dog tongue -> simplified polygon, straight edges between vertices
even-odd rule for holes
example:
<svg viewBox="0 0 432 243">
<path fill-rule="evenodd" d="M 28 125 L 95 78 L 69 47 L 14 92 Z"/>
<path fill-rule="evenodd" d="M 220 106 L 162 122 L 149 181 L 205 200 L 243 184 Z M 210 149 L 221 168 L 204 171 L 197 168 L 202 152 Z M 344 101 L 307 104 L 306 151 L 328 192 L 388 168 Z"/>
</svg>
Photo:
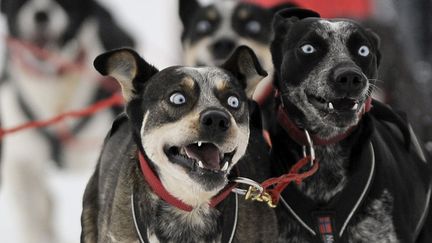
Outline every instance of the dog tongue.
<svg viewBox="0 0 432 243">
<path fill-rule="evenodd" d="M 352 109 L 356 102 L 354 99 L 344 98 L 342 99 L 333 100 L 332 103 L 335 109 L 340 110 L 352 110 Z"/>
<path fill-rule="evenodd" d="M 215 145 L 208 143 L 203 143 L 199 148 L 197 144 L 192 144 L 185 147 L 186 152 L 189 157 L 194 159 L 197 161 L 202 161 L 203 164 L 206 168 L 216 170 L 220 170 L 220 159 L 219 150 Z"/>
</svg>

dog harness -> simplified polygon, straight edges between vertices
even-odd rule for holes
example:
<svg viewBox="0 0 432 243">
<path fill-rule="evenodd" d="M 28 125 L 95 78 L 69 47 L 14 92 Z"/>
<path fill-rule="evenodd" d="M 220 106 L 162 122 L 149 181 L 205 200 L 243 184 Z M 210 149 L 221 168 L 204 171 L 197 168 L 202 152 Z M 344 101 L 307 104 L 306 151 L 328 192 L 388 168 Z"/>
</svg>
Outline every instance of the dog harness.
<svg viewBox="0 0 432 243">
<path fill-rule="evenodd" d="M 416 151 L 414 138 L 407 128 L 406 122 L 388 108 L 378 102 L 374 102 L 372 112 L 363 118 L 361 123 L 356 130 L 361 129 L 360 133 L 353 131 L 349 133 L 359 139 L 354 147 L 356 151 L 351 154 L 349 168 L 350 178 L 343 190 L 327 203 L 317 203 L 303 194 L 296 186 L 290 185 L 281 193 L 281 202 L 287 213 L 291 215 L 303 229 L 310 233 L 309 242 L 329 243 L 340 242 L 348 242 L 348 236 L 347 229 L 350 222 L 358 222 L 359 218 L 354 219 L 354 215 L 372 216 L 365 213 L 364 209 L 373 200 L 380 200 L 386 190 L 392 197 L 388 216 L 391 217 L 396 235 L 401 242 L 414 242 L 422 235 L 422 231 L 428 230 L 423 228 L 428 213 L 431 193 L 431 168 L 425 161 L 423 156 Z M 294 137 L 292 131 L 299 128 L 287 128 L 280 124 L 285 129 L 292 140 L 296 143 L 303 145 L 301 137 Z M 345 135 L 329 141 L 336 142 L 349 136 Z M 328 141 L 322 142 L 316 139 L 315 142 L 325 145 Z M 279 115 L 285 111 L 279 110 Z M 277 120 L 284 120 L 283 116 Z M 406 163 L 410 160 L 414 163 Z"/>
<path fill-rule="evenodd" d="M 214 207 L 218 205 L 224 200 L 229 201 L 234 200 L 235 209 L 234 214 L 228 215 L 224 215 L 224 221 L 222 235 L 222 242 L 226 242 L 231 243 L 234 237 L 237 225 L 238 215 L 238 195 L 230 192 L 236 187 L 237 183 L 231 182 L 218 194 L 210 200 L 209 206 Z M 139 152 L 138 156 L 142 174 L 143 174 L 144 178 L 156 195 L 169 204 L 184 211 L 191 212 L 194 208 L 191 206 L 186 204 L 173 196 L 165 189 L 160 180 L 150 167 L 142 152 Z M 134 199 L 134 192 L 132 192 L 131 199 L 131 207 L 135 228 L 140 240 L 140 243 L 149 243 L 149 242 L 146 236 L 147 235 L 144 222 L 138 218 L 139 213 L 137 203 Z M 144 236 L 142 232 L 145 232 Z"/>
</svg>

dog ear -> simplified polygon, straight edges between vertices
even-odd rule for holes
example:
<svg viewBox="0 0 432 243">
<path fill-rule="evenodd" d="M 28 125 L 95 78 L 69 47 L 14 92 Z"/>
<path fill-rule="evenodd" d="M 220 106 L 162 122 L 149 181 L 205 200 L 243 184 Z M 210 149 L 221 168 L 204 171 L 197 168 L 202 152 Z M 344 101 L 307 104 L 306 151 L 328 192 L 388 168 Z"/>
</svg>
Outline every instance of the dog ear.
<svg viewBox="0 0 432 243">
<path fill-rule="evenodd" d="M 230 57 L 221 67 L 231 72 L 242 84 L 247 94 L 248 98 L 252 98 L 253 94 L 258 83 L 269 74 L 265 71 L 262 67 L 257 58 L 253 50 L 246 46 L 239 46 Z"/>
<path fill-rule="evenodd" d="M 197 10 L 201 7 L 200 3 L 196 0 L 179 0 L 179 12 L 180 18 L 184 26 L 188 25 L 191 18 L 195 12 Z"/>
<path fill-rule="evenodd" d="M 128 48 L 121 48 L 123 49 L 118 49 L 107 52 L 100 55 L 94 60 L 94 66 L 101 74 L 110 76 L 116 79 L 121 85 L 123 96 L 127 103 L 131 100 L 143 89 L 145 82 L 158 72 L 156 68 L 149 64 L 133 50 Z"/>
<path fill-rule="evenodd" d="M 379 66 L 381 60 L 380 45 L 380 37 L 375 32 L 370 29 L 366 29 L 366 33 L 369 39 L 374 46 L 376 51 L 377 62 L 377 66 Z"/>
<path fill-rule="evenodd" d="M 293 3 L 280 3 L 282 4 L 278 4 L 270 8 L 270 11 L 274 14 L 275 14 L 280 11 L 286 9 L 293 8 L 297 8 L 298 6 L 297 4 Z"/>
<path fill-rule="evenodd" d="M 287 22 L 295 22 L 302 19 L 310 17 L 315 17 L 319 18 L 320 17 L 319 13 L 316 12 L 308 9 L 304 9 L 295 7 L 291 7 L 279 11 L 275 14 L 273 19 L 273 23 L 272 25 L 275 32 L 281 31 L 286 32 Z"/>
</svg>

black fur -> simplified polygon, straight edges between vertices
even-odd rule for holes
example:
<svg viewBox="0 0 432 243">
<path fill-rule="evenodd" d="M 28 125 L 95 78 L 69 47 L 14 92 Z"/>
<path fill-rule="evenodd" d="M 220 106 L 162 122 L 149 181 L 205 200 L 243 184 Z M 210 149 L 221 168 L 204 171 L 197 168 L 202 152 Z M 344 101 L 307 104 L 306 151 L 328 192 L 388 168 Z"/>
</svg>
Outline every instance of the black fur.
<svg viewBox="0 0 432 243">
<path fill-rule="evenodd" d="M 306 180 L 299 186 L 292 185 L 281 195 L 288 201 L 295 201 L 294 209 L 300 216 L 315 232 L 319 232 L 315 216 L 320 213 L 334 216 L 333 230 L 338 231 L 346 218 L 342 212 L 344 208 L 351 209 L 350 200 L 361 195 L 362 186 L 358 183 L 368 177 L 368 173 L 358 174 L 361 167 L 371 163 L 372 159 L 361 157 L 372 143 L 375 160 L 375 172 L 366 196 L 347 225 L 341 236 L 334 234 L 334 240 L 326 242 L 431 242 L 429 234 L 431 226 L 428 212 L 431 181 L 431 168 L 414 142 L 416 138 L 409 132 L 408 123 L 386 106 L 374 101 L 372 110 L 363 116 L 356 126 L 355 130 L 348 138 L 334 144 L 315 146 L 317 159 L 321 166 L 318 172 Z M 330 129 L 332 120 L 327 117 L 332 115 L 334 111 L 318 111 L 316 115 L 305 111 L 303 106 L 311 101 L 293 98 L 292 93 L 303 88 L 307 90 L 315 81 L 331 87 L 324 92 L 319 90 L 313 95 L 322 95 L 327 99 L 338 92 L 332 83 L 332 73 L 328 76 L 310 76 L 325 71 L 319 68 L 333 69 L 330 64 L 339 65 L 338 61 L 343 50 L 338 53 L 331 53 L 337 40 L 331 37 L 337 35 L 347 40 L 342 42 L 348 51 L 341 61 L 350 63 L 355 70 L 360 70 L 370 83 L 375 79 L 380 58 L 379 41 L 375 34 L 350 21 L 334 23 L 341 20 L 329 20 L 334 22 L 322 22 L 318 14 L 307 10 L 293 10 L 281 11 L 274 20 L 275 37 L 271 46 L 275 71 L 275 85 L 279 90 L 286 111 L 292 120 L 301 128 L 307 129 L 315 134 L 325 134 L 322 129 Z M 302 157 L 302 148 L 289 135 L 277 121 L 273 121 L 271 131 L 272 143 L 272 161 L 275 175 L 286 173 L 292 165 Z M 300 224 L 281 202 L 277 209 L 280 235 L 279 242 L 323 242 L 320 233 L 314 236 Z M 316 51 L 309 55 L 299 54 L 299 48 L 310 43 L 315 47 Z M 364 58 L 356 55 L 359 45 L 368 45 L 371 54 Z M 334 127 L 343 126 L 345 120 L 342 115 Z M 315 120 L 320 120 L 324 125 L 316 126 Z M 311 211 L 303 212 L 301 210 L 310 206 Z M 424 215 L 427 219 L 426 224 L 421 220 Z M 276 105 L 281 104 L 278 98 Z M 334 30 L 345 31 L 340 33 Z"/>
</svg>

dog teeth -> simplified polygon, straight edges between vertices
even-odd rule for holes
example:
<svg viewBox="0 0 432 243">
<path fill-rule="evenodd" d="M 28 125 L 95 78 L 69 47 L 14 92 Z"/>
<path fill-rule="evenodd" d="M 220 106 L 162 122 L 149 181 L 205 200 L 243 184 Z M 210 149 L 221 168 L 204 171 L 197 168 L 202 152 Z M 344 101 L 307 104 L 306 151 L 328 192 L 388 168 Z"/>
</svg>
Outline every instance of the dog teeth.
<svg viewBox="0 0 432 243">
<path fill-rule="evenodd" d="M 202 141 L 200 141 L 197 143 L 198 147 L 201 147 L 202 145 Z"/>
<path fill-rule="evenodd" d="M 221 170 L 224 171 L 226 171 L 228 169 L 229 163 L 228 161 L 226 162 L 225 163 Z"/>
<path fill-rule="evenodd" d="M 200 168 L 204 168 L 203 162 L 202 161 L 198 161 L 198 165 Z"/>
<path fill-rule="evenodd" d="M 328 108 L 331 110 L 335 109 L 334 108 L 333 104 L 330 102 L 328 104 Z"/>
<path fill-rule="evenodd" d="M 352 108 L 352 110 L 357 110 L 358 106 L 359 106 L 357 102 Z"/>
</svg>

